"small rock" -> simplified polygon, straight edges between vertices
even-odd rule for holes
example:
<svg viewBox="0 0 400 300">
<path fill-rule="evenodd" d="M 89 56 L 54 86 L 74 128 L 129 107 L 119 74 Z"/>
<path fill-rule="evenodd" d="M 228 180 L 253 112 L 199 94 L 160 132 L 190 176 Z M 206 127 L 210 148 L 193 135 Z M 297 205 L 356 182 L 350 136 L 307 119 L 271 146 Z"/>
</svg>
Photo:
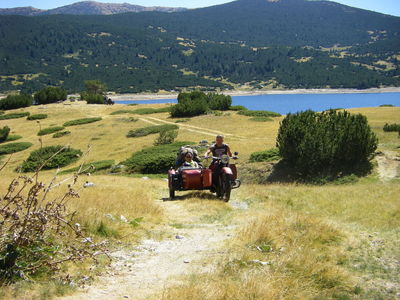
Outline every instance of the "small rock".
<svg viewBox="0 0 400 300">
<path fill-rule="evenodd" d="M 122 297 L 124 298 L 128 298 L 130 297 L 126 295 L 124 296 Z"/>
<path fill-rule="evenodd" d="M 120 219 L 121 221 L 127 223 L 128 223 L 128 221 L 126 217 L 122 215 L 121 214 Z"/>
<path fill-rule="evenodd" d="M 106 217 L 114 221 L 115 219 L 113 215 L 109 213 L 104 215 L 106 216 Z"/>
<path fill-rule="evenodd" d="M 178 239 L 184 239 L 184 236 L 178 235 L 176 235 L 175 238 Z"/>
<path fill-rule="evenodd" d="M 85 188 L 89 187 L 93 187 L 96 185 L 92 182 L 86 181 L 83 186 Z"/>
<path fill-rule="evenodd" d="M 255 264 L 266 265 L 270 265 L 271 263 L 272 262 L 268 262 L 257 260 L 251 260 L 250 262 Z"/>
<path fill-rule="evenodd" d="M 147 176 L 141 178 L 144 180 L 149 180 L 149 177 L 145 177 Z"/>
<path fill-rule="evenodd" d="M 191 261 L 187 260 L 182 261 L 186 264 L 191 263 L 189 262 Z"/>
</svg>

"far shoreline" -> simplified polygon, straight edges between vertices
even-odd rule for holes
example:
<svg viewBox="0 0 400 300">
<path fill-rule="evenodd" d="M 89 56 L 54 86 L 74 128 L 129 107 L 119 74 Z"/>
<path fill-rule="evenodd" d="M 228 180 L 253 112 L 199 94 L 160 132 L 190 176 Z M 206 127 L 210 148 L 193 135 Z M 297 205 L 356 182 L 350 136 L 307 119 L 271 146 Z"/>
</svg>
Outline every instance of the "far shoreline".
<svg viewBox="0 0 400 300">
<path fill-rule="evenodd" d="M 388 87 L 386 88 L 372 88 L 363 90 L 353 89 L 304 89 L 282 90 L 254 90 L 246 91 L 232 90 L 218 92 L 223 94 L 233 96 L 247 96 L 270 95 L 277 95 L 300 94 L 350 94 L 391 93 L 400 93 L 400 87 Z M 133 94 L 129 93 L 125 94 L 117 94 L 109 93 L 107 96 L 116 102 L 123 101 L 146 101 L 150 100 L 171 99 L 176 99 L 179 93 L 141 93 Z"/>
</svg>

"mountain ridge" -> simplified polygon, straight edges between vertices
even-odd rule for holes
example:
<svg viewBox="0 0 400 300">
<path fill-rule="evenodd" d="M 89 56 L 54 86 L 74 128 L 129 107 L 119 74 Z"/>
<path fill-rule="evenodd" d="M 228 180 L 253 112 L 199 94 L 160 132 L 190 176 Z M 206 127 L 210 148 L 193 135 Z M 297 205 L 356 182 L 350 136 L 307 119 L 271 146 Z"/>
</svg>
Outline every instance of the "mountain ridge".
<svg viewBox="0 0 400 300">
<path fill-rule="evenodd" d="M 185 11 L 187 8 L 179 7 L 166 7 L 158 6 L 148 7 L 126 3 L 106 3 L 94 1 L 80 1 L 72 4 L 59 7 L 52 9 L 40 9 L 30 6 L 26 7 L 4 8 L 0 8 L 0 15 L 14 15 L 31 16 L 50 15 L 59 14 L 82 15 L 108 15 L 124 13 L 152 11 L 163 12 L 176 12 Z"/>
</svg>

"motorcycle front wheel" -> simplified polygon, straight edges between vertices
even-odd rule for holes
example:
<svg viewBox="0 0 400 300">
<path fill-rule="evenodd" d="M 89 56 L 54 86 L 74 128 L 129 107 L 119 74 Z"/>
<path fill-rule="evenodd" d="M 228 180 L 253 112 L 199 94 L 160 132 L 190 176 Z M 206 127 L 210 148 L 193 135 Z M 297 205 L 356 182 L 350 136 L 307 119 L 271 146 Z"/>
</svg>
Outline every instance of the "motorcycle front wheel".
<svg viewBox="0 0 400 300">
<path fill-rule="evenodd" d="M 221 193 L 222 199 L 226 202 L 228 202 L 230 200 L 231 190 L 232 189 L 231 182 L 232 182 L 231 175 L 227 174 L 222 174 L 222 184 Z"/>
</svg>

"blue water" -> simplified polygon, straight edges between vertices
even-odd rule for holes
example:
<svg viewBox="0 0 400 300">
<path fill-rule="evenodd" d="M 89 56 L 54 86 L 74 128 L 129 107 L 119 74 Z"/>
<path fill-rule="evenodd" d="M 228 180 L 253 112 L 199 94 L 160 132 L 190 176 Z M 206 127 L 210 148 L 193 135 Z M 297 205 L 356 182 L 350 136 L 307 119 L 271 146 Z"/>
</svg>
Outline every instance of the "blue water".
<svg viewBox="0 0 400 300">
<path fill-rule="evenodd" d="M 332 108 L 348 108 L 371 107 L 376 107 L 383 104 L 391 104 L 395 106 L 400 106 L 400 93 L 356 93 L 352 94 L 290 94 L 268 95 L 244 96 L 233 96 L 233 105 L 242 105 L 253 110 L 268 110 L 284 114 L 311 109 L 315 111 L 321 111 Z M 159 99 L 157 100 L 153 100 L 133 101 L 129 100 L 123 101 L 118 101 L 118 103 L 125 104 L 137 103 L 142 104 L 169 103 L 176 103 L 177 99 Z"/>
</svg>

